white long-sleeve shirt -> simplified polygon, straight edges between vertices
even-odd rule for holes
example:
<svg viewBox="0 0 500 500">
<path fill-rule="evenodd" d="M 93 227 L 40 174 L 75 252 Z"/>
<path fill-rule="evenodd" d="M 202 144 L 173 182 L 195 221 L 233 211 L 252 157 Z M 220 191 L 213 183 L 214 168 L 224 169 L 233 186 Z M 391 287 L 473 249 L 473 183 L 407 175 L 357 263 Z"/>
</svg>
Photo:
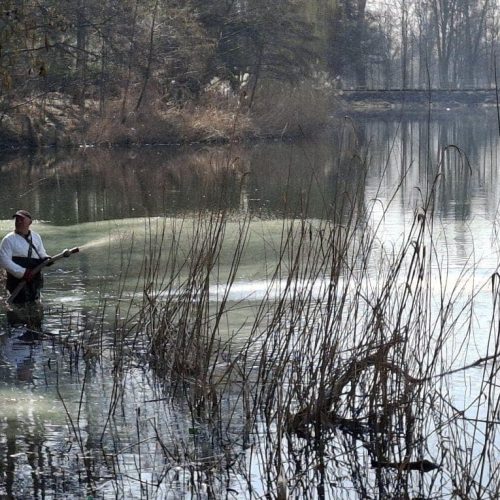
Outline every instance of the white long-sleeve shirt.
<svg viewBox="0 0 500 500">
<path fill-rule="evenodd" d="M 29 244 L 25 237 L 13 231 L 7 234 L 0 243 L 0 267 L 4 268 L 9 273 L 13 275 L 17 278 L 22 278 L 26 269 L 16 264 L 12 259 L 14 257 L 27 257 L 29 250 Z M 42 240 L 39 234 L 31 230 L 30 232 L 33 248 L 31 258 L 46 258 L 48 255 L 43 245 Z"/>
</svg>

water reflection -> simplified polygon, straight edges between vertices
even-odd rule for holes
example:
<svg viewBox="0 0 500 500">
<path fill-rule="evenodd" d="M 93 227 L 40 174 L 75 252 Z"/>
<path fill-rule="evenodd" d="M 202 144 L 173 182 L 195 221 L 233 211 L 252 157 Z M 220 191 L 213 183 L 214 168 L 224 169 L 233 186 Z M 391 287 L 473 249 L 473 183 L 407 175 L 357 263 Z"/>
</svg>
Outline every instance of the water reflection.
<svg viewBox="0 0 500 500">
<path fill-rule="evenodd" d="M 2 438 L 0 442 L 0 494 L 10 498 L 41 498 L 45 492 L 62 490 L 62 485 L 60 481 L 62 458 L 59 448 L 62 443 L 61 438 L 66 435 L 66 420 L 54 403 L 54 394 L 46 390 L 48 383 L 53 385 L 53 375 L 47 367 L 47 361 L 54 354 L 51 345 L 19 321 L 17 316 L 14 324 L 2 324 L 0 339 L 0 425 Z M 30 327 L 34 326 L 30 320 Z"/>
<path fill-rule="evenodd" d="M 228 299 L 239 305 L 227 319 L 228 331 L 237 331 L 250 314 L 252 304 L 268 293 L 264 266 L 274 269 L 270 249 L 276 249 L 283 230 L 281 217 L 336 218 L 339 222 L 368 210 L 380 226 L 380 239 L 394 241 L 404 232 L 415 208 L 438 179 L 435 209 L 439 217 L 435 248 L 450 258 L 451 269 L 446 278 L 452 283 L 468 260 L 475 245 L 489 254 L 477 269 L 486 278 L 498 266 L 491 242 L 498 206 L 497 160 L 499 145 L 494 116 L 475 117 L 451 114 L 432 121 L 423 116 L 403 119 L 374 118 L 361 121 L 346 119 L 314 140 L 198 149 L 117 151 L 82 150 L 74 154 L 54 153 L 39 156 L 6 158 L 0 164 L 0 213 L 7 220 L 15 207 L 27 206 L 42 220 L 48 246 L 61 249 L 81 244 L 77 237 L 91 242 L 79 256 L 47 272 L 46 305 L 64 305 L 60 313 L 52 309 L 37 327 L 50 334 L 42 339 L 26 336 L 26 321 L 7 323 L 7 310 L 0 313 L 5 322 L 0 331 L 0 495 L 30 497 L 98 490 L 111 497 L 136 498 L 163 480 L 164 494 L 188 494 L 189 468 L 173 467 L 166 452 L 182 443 L 185 462 L 201 464 L 213 474 L 214 448 L 201 423 L 193 418 L 193 409 L 183 406 L 181 397 L 170 406 L 162 405 L 162 395 L 148 374 L 133 365 L 123 365 L 124 358 L 107 349 L 114 336 L 102 330 L 100 311 L 91 307 L 100 300 L 108 301 L 111 316 L 119 318 L 128 313 L 121 310 L 117 299 L 134 296 L 137 272 L 128 280 L 119 273 L 124 264 L 134 270 L 140 269 L 145 248 L 140 244 L 129 254 L 132 233 L 149 228 L 142 218 L 166 215 L 182 218 L 213 209 L 228 208 L 236 222 L 227 225 L 229 240 L 238 230 L 238 215 L 251 213 L 258 222 L 251 227 L 255 234 Z M 221 302 L 221 283 L 207 284 L 212 302 Z M 191 240 L 187 237 L 177 245 L 187 254 Z M 225 450 L 215 450 L 230 462 L 238 461 Z M 240 487 L 227 477 L 228 487 L 240 492 Z M 94 349 L 106 353 L 102 360 L 92 354 Z M 112 482 L 117 475 L 124 479 L 121 486 Z M 440 232 L 446 236 L 443 246 L 437 239 Z M 228 474 L 220 459 L 221 475 Z M 478 335 L 478 346 L 488 341 Z M 72 344 L 72 337 L 86 342 Z M 166 232 L 171 235 L 175 220 Z"/>
<path fill-rule="evenodd" d="M 401 193 L 403 203 L 422 196 L 420 189 L 425 193 L 439 176 L 438 188 L 439 198 L 436 204 L 437 214 L 444 219 L 466 219 L 479 215 L 496 216 L 498 201 L 497 168 L 500 143 L 497 130 L 496 115 L 484 112 L 479 119 L 476 114 L 450 113 L 436 117 L 407 117 L 400 120 L 370 120 L 364 123 L 364 134 L 371 144 L 372 165 L 369 171 L 370 182 L 375 182 L 376 177 L 383 178 L 386 186 L 394 186 L 400 178 L 404 188 Z"/>
<path fill-rule="evenodd" d="M 323 216 L 331 211 L 332 204 L 347 193 L 353 198 L 364 175 L 363 165 L 353 144 L 340 163 L 338 158 L 339 134 L 332 132 L 330 136 L 316 143 L 266 143 L 247 147 L 239 146 L 185 151 L 181 150 L 148 149 L 139 151 L 103 151 L 85 150 L 70 156 L 54 153 L 53 155 L 15 158 L 1 162 L 0 169 L 3 181 L 0 187 L 0 213 L 10 214 L 11 207 L 30 206 L 39 219 L 58 225 L 66 225 L 103 220 L 146 216 L 175 215 L 219 208 L 248 211 L 264 217 L 280 215 L 286 212 L 292 215 L 308 214 L 314 216 Z"/>
<path fill-rule="evenodd" d="M 345 119 L 313 140 L 290 143 L 274 142 L 249 146 L 235 145 L 217 148 L 179 149 L 152 148 L 122 151 L 83 149 L 73 154 L 56 152 L 39 155 L 5 158 L 0 163 L 0 212 L 6 217 L 18 206 L 28 206 L 43 220 L 60 226 L 93 221 L 168 214 L 173 215 L 220 207 L 248 211 L 265 217 L 306 212 L 313 217 L 330 216 L 333 205 L 339 206 L 346 195 L 352 200 L 363 193 L 364 180 L 377 192 L 381 181 L 388 187 L 402 181 L 406 187 L 405 196 L 415 197 L 415 187 L 429 186 L 439 172 L 442 176 L 439 210 L 447 217 L 471 217 L 471 199 L 496 196 L 489 204 L 496 211 L 497 162 L 499 145 L 495 115 L 484 113 L 479 120 L 474 114 L 449 114 L 437 117 L 420 116 L 400 118 Z M 368 173 L 364 168 L 368 154 Z"/>
</svg>

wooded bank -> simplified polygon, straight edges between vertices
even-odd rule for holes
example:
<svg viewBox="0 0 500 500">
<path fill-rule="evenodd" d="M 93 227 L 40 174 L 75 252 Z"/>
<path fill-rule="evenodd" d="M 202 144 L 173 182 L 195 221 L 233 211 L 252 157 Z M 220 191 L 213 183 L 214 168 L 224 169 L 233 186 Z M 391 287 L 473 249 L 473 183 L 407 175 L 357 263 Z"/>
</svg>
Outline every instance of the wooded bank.
<svg viewBox="0 0 500 500">
<path fill-rule="evenodd" d="M 0 8 L 0 132 L 3 144 L 32 147 L 102 142 L 109 144 L 209 140 L 301 133 L 323 121 L 324 97 L 341 88 L 494 88 L 497 77 L 499 18 L 498 0 L 421 0 L 370 4 L 364 0 L 254 0 L 247 2 L 228 0 L 120 0 L 17 1 L 4 0 Z"/>
</svg>

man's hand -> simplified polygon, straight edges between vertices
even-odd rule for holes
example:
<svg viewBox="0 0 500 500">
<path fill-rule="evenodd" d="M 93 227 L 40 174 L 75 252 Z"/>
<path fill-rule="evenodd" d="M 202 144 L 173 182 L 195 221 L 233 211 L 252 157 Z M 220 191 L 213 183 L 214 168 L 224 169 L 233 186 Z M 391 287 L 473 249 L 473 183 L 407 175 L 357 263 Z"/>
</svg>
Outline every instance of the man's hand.
<svg viewBox="0 0 500 500">
<path fill-rule="evenodd" d="M 44 262 L 48 262 L 44 265 L 46 265 L 46 267 L 52 266 L 54 263 L 53 259 L 52 261 L 51 258 L 50 256 L 46 258 L 45 257 Z"/>
<path fill-rule="evenodd" d="M 33 279 L 34 276 L 33 273 L 32 269 L 26 269 L 23 276 L 23 280 L 24 280 L 28 283 L 30 283 Z"/>
</svg>

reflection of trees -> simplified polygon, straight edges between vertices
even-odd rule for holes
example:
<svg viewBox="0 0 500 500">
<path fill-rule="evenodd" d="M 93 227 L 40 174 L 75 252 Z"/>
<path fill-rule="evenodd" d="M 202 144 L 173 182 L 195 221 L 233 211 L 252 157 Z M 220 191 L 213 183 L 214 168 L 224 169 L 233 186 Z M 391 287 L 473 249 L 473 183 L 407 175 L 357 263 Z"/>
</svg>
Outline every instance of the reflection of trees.
<svg viewBox="0 0 500 500">
<path fill-rule="evenodd" d="M 480 179 L 479 170 L 480 156 L 485 155 L 487 142 L 491 139 L 491 134 L 484 121 L 479 120 L 471 115 L 455 117 L 451 116 L 449 120 L 442 120 L 435 124 L 434 134 L 437 139 L 432 154 L 435 159 L 435 173 L 439 172 L 437 166 L 439 161 L 439 171 L 442 176 L 439 182 L 439 201 L 438 208 L 443 216 L 466 218 L 470 216 L 472 189 L 482 187 L 477 183 Z"/>
<path fill-rule="evenodd" d="M 76 223 L 95 220 L 183 213 L 215 208 L 244 209 L 266 214 L 287 212 L 296 215 L 326 215 L 346 192 L 353 193 L 352 184 L 359 175 L 359 169 L 353 169 L 353 163 L 359 163 L 355 150 L 346 147 L 341 158 L 336 156 L 339 149 L 338 141 L 347 139 L 334 135 L 318 143 L 294 144 L 273 143 L 244 148 L 231 146 L 198 150 L 175 150 L 153 149 L 149 151 L 89 151 L 68 156 L 48 155 L 29 159 L 18 157 L 3 163 L 0 168 L 4 181 L 0 188 L 3 211 L 9 213 L 14 207 L 25 206 L 31 208 L 39 218 L 59 224 Z M 351 148 L 353 140 L 351 136 L 347 142 Z"/>
<path fill-rule="evenodd" d="M 407 172 L 404 186 L 407 193 L 402 196 L 416 196 L 415 187 L 430 188 L 439 172 L 441 176 L 439 180 L 438 204 L 436 208 L 444 215 L 466 217 L 470 216 L 470 207 L 471 197 L 476 189 L 484 189 L 484 179 L 495 174 L 493 165 L 488 159 L 498 143 L 495 127 L 491 121 L 495 118 L 483 112 L 482 119 L 478 120 L 476 115 L 463 113 L 451 113 L 428 120 L 421 116 L 406 117 L 400 120 L 366 120 L 365 127 L 368 141 L 372 142 L 372 148 L 375 153 L 370 172 L 387 164 L 389 177 L 392 171 Z"/>
<path fill-rule="evenodd" d="M 232 165 L 214 164 L 213 153 L 186 154 L 182 152 L 156 150 L 134 154 L 130 152 L 95 151 L 69 156 L 41 156 L 31 161 L 25 158 L 15 158 L 2 164 L 0 168 L 3 179 L 0 191 L 4 211 L 10 212 L 14 207 L 23 206 L 31 207 L 39 218 L 63 224 L 103 219 L 158 215 L 166 212 L 208 208 L 218 202 L 237 206 L 239 198 L 236 194 L 231 198 L 220 199 L 223 187 L 228 194 L 239 185 L 239 173 Z M 31 168 L 30 163 L 35 164 L 36 168 Z"/>
<path fill-rule="evenodd" d="M 443 146 L 440 161 L 440 172 L 442 176 L 440 180 L 438 193 L 440 198 L 439 208 L 442 214 L 447 217 L 466 219 L 471 215 L 471 179 L 473 175 L 473 171 L 468 158 L 462 150 L 452 146 Z"/>
<path fill-rule="evenodd" d="M 1 393 L 0 444 L 0 480 L 1 498 L 54 498 L 58 493 L 78 491 L 81 486 L 80 464 L 78 459 L 68 446 L 71 439 L 66 429 L 66 422 L 61 408 L 56 409 L 54 389 L 58 375 L 58 362 L 62 360 L 60 346 L 49 348 L 39 339 L 35 341 L 27 340 L 24 328 L 8 329 L 1 324 L 0 347 L 0 377 L 2 381 Z M 70 368 L 66 367 L 64 371 L 64 378 L 69 379 Z M 68 401 L 75 400 L 75 393 L 69 393 Z"/>
<path fill-rule="evenodd" d="M 363 179 L 364 169 L 351 131 L 345 133 L 336 131 L 329 134 L 328 139 L 316 142 L 303 142 L 292 145 L 280 143 L 273 143 L 255 148 L 251 155 L 251 174 L 246 185 L 249 195 L 249 206 L 251 211 L 258 212 L 264 217 L 278 213 L 293 217 L 331 217 L 340 214 L 348 204 L 351 211 L 355 202 L 360 179 Z"/>
<path fill-rule="evenodd" d="M 364 198 L 365 154 L 370 153 L 369 175 L 384 178 L 384 182 L 397 182 L 408 169 L 408 175 L 404 181 L 409 196 L 415 196 L 414 187 L 432 184 L 443 147 L 453 144 L 461 148 L 470 159 L 473 171 L 472 189 L 493 170 L 493 165 L 486 162 L 487 148 L 494 149 L 497 139 L 492 137 L 495 127 L 489 127 L 487 120 L 464 114 L 449 114 L 431 121 L 417 117 L 402 120 L 378 119 L 366 120 L 362 127 L 346 119 L 335 128 L 312 141 L 260 143 L 252 146 L 235 145 L 194 150 L 158 148 L 119 151 L 103 150 L 88 150 L 71 154 L 55 154 L 31 157 L 15 157 L 0 164 L 0 207 L 6 219 L 14 208 L 25 206 L 33 210 L 39 218 L 59 224 L 68 224 L 107 219 L 187 213 L 223 207 L 234 211 L 247 210 L 265 217 L 284 213 L 290 216 L 332 217 L 332 213 L 360 211 L 359 202 Z M 467 204 L 464 192 L 459 169 L 454 168 L 443 180 L 442 207 Z"/>
</svg>

